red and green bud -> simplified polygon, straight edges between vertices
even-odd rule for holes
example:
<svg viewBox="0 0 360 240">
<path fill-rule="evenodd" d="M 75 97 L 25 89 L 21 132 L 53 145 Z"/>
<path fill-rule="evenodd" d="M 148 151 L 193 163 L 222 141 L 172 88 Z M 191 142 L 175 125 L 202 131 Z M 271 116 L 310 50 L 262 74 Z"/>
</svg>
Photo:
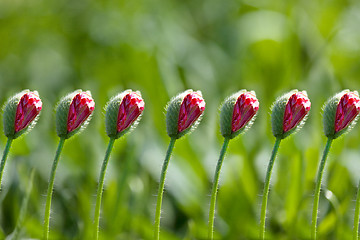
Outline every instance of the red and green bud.
<svg viewBox="0 0 360 240">
<path fill-rule="evenodd" d="M 144 109 L 145 103 L 141 96 L 139 91 L 126 90 L 111 99 L 108 103 L 106 109 L 106 114 L 105 118 L 106 122 L 106 132 L 109 137 L 118 138 L 127 133 L 132 129 L 136 127 L 142 113 Z"/>
<path fill-rule="evenodd" d="M 56 127 L 57 133 L 59 137 L 69 138 L 84 128 L 87 124 L 93 112 L 95 107 L 95 103 L 91 95 L 90 91 L 77 90 L 69 94 L 62 99 L 59 103 L 56 110 Z"/>
<path fill-rule="evenodd" d="M 37 93 L 33 92 L 28 92 L 23 95 L 20 100 L 19 105 L 18 103 L 15 119 L 15 132 L 19 132 L 25 128 L 37 117 L 40 112 L 42 108 L 42 102 Z"/>
<path fill-rule="evenodd" d="M 360 99 L 357 91 L 351 92 L 349 90 L 345 90 L 335 95 L 329 99 L 325 105 L 324 110 L 324 119 L 323 117 L 324 125 L 324 132 L 327 137 L 334 139 L 338 137 L 352 128 L 356 123 L 357 118 L 360 111 Z"/>
<path fill-rule="evenodd" d="M 360 99 L 357 93 L 353 92 L 348 92 L 350 93 L 345 93 L 340 100 L 339 104 L 338 104 L 336 113 L 335 122 L 335 132 L 338 132 L 349 126 L 349 125 L 356 117 L 359 114 L 360 110 Z"/>
<path fill-rule="evenodd" d="M 253 122 L 255 116 L 259 108 L 259 102 L 254 91 L 241 90 L 227 98 L 222 105 L 220 109 L 220 122 L 221 132 L 223 136 L 231 139 L 235 137 L 251 126 Z"/>
<path fill-rule="evenodd" d="M 275 137 L 283 139 L 301 128 L 305 122 L 311 107 L 311 103 L 307 95 L 306 91 L 294 90 L 285 94 L 277 99 L 273 105 L 272 110 L 272 117 L 271 115 L 272 123 L 272 132 Z"/>
<path fill-rule="evenodd" d="M 205 102 L 200 91 L 187 90 L 172 99 L 169 103 L 167 107 L 166 119 L 167 121 L 167 131 L 169 136 L 172 137 L 179 138 L 195 128 L 199 122 L 200 118 L 203 114 L 205 109 Z"/>
<path fill-rule="evenodd" d="M 118 132 L 120 132 L 126 129 L 132 124 L 133 124 L 140 115 L 143 112 L 145 103 L 139 94 L 135 92 L 131 92 L 124 97 L 120 105 L 117 123 L 117 128 Z"/>
<path fill-rule="evenodd" d="M 4 131 L 6 136 L 14 139 L 18 137 L 25 132 L 33 127 L 36 123 L 37 118 L 42 108 L 42 102 L 38 95 L 37 91 L 31 92 L 29 90 L 25 90 L 11 97 L 4 108 Z"/>
<path fill-rule="evenodd" d="M 200 92 L 193 92 L 186 95 L 181 105 L 179 113 L 178 124 L 178 131 L 179 133 L 189 128 L 200 116 L 204 112 L 205 108 L 205 102 Z"/>
<path fill-rule="evenodd" d="M 310 111 L 311 105 L 310 101 L 307 96 L 305 92 L 297 92 L 293 94 L 292 94 L 287 103 L 285 109 L 283 124 L 283 132 L 287 132 L 296 127 L 304 118 L 308 113 Z"/>
<path fill-rule="evenodd" d="M 67 129 L 68 133 L 73 131 L 78 128 L 81 124 L 85 122 L 87 118 L 91 115 L 94 110 L 95 106 L 95 103 L 90 94 L 90 93 L 86 92 L 82 92 L 77 94 L 76 94 L 71 103 L 69 109 L 67 124 Z"/>
</svg>

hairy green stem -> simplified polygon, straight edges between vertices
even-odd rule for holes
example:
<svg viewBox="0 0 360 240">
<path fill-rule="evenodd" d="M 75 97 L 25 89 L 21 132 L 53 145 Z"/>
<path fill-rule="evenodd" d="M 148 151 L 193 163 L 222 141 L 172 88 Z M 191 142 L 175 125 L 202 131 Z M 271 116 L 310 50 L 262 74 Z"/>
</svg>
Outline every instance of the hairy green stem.
<svg viewBox="0 0 360 240">
<path fill-rule="evenodd" d="M 353 240 L 358 240 L 359 236 L 358 235 L 359 224 L 360 206 L 360 180 L 358 186 L 356 202 L 354 218 L 353 236 Z"/>
<path fill-rule="evenodd" d="M 27 212 L 28 204 L 33 186 L 34 178 L 35 174 L 35 170 L 36 169 L 32 168 L 30 175 L 29 183 L 28 183 L 25 197 L 22 202 L 22 204 L 19 216 L 14 232 L 12 239 L 17 240 L 19 237 L 20 230 L 22 227 L 24 223 L 25 217 Z"/>
<path fill-rule="evenodd" d="M 7 140 L 7 141 L 3 154 L 2 159 L 0 165 L 0 191 L 1 193 L 1 188 L 2 178 L 3 174 L 6 161 L 9 151 L 10 150 L 13 139 L 9 137 Z"/>
<path fill-rule="evenodd" d="M 107 167 L 110 154 L 112 150 L 115 140 L 115 138 L 110 138 L 108 146 L 106 152 L 105 157 L 103 161 L 100 173 L 98 184 L 97 194 L 95 210 L 94 221 L 94 239 L 98 240 L 99 236 L 99 226 L 100 216 L 101 202 L 103 190 L 104 181 Z"/>
<path fill-rule="evenodd" d="M 212 240 L 213 238 L 214 223 L 215 211 L 217 193 L 219 181 L 219 178 L 224 157 L 230 140 L 230 138 L 225 138 L 223 144 L 220 154 L 217 164 L 214 177 L 212 191 L 210 206 L 209 214 L 208 233 L 208 238 Z"/>
<path fill-rule="evenodd" d="M 43 233 L 43 239 L 46 240 L 49 238 L 49 229 L 50 215 L 52 196 L 54 183 L 57 165 L 58 165 L 59 157 L 63 148 L 64 144 L 64 143 L 66 139 L 62 137 L 59 142 L 58 146 L 53 163 L 49 179 L 47 194 L 45 210 L 44 224 Z"/>
<path fill-rule="evenodd" d="M 280 138 L 276 138 L 271 157 L 268 166 L 265 179 L 265 183 L 263 192 L 262 201 L 261 211 L 260 222 L 260 230 L 259 235 L 260 239 L 265 239 L 265 230 L 266 214 L 267 204 L 269 191 L 271 175 L 274 163 L 278 149 L 279 149 L 280 143 L 282 139 Z"/>
<path fill-rule="evenodd" d="M 317 174 L 317 177 L 315 191 L 313 207 L 312 216 L 311 235 L 311 239 L 315 240 L 317 238 L 316 236 L 317 224 L 318 210 L 320 194 L 321 187 L 321 183 L 323 174 L 326 161 L 333 139 L 332 138 L 328 138 L 323 154 L 320 164 Z"/>
<path fill-rule="evenodd" d="M 157 198 L 157 202 L 155 215 L 154 234 L 154 240 L 159 240 L 160 238 L 160 223 L 161 209 L 163 194 L 165 179 L 168 166 L 171 154 L 173 150 L 175 144 L 176 138 L 171 138 L 166 155 L 162 168 L 159 185 L 158 193 Z"/>
</svg>

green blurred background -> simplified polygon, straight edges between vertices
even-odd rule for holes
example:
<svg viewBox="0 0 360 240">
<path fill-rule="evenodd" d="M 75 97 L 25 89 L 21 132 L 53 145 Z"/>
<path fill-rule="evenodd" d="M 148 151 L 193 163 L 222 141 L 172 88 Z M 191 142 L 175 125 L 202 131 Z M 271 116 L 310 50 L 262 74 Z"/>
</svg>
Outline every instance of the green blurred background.
<svg viewBox="0 0 360 240">
<path fill-rule="evenodd" d="M 31 167 L 36 169 L 34 186 L 21 236 L 25 238 L 41 238 L 48 176 L 58 141 L 55 131 L 54 107 L 62 96 L 76 89 L 90 90 L 96 102 L 95 114 L 86 130 L 66 142 L 59 164 L 55 182 L 50 228 L 52 239 L 91 239 L 97 180 L 108 140 L 104 124 L 104 106 L 112 96 L 126 89 L 140 90 L 146 102 L 144 114 L 137 129 L 116 142 L 107 173 L 101 220 L 101 239 L 151 239 L 159 175 L 169 139 L 166 134 L 164 108 L 171 97 L 189 88 L 201 90 L 207 103 L 204 118 L 195 132 L 177 142 L 168 170 L 161 223 L 162 239 L 206 239 L 211 183 L 221 145 L 223 140 L 219 132 L 219 104 L 229 95 L 241 89 L 255 90 L 260 102 L 260 109 L 253 127 L 243 135 L 231 142 L 222 168 L 215 223 L 216 239 L 257 239 L 261 195 L 266 168 L 274 140 L 270 124 L 270 107 L 276 97 L 294 88 L 307 91 L 312 103 L 309 119 L 301 131 L 282 142 L 273 175 L 268 208 L 267 235 L 268 239 L 309 239 L 315 173 L 326 140 L 322 132 L 321 107 L 328 97 L 343 89 L 360 90 L 360 2 L 356 0 L 133 0 L 55 0 L 0 0 L 0 99 L 2 104 L 12 95 L 24 89 L 38 90 L 43 102 L 43 109 L 37 125 L 28 135 L 14 141 L 4 174 L 3 189 L 0 195 L 0 240 L 14 230 L 29 179 Z M 345 137 L 335 141 L 329 156 L 324 177 L 324 191 L 320 198 L 319 232 L 320 239 L 351 239 L 356 188 L 360 175 L 360 129 L 358 126 Z M 1 134 L 0 151 L 5 147 L 6 138 Z"/>
</svg>

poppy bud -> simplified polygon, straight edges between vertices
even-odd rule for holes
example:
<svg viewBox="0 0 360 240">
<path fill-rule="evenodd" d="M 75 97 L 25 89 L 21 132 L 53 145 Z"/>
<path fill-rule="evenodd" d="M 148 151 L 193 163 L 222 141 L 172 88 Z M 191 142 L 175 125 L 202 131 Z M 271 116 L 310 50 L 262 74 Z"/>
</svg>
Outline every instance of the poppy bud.
<svg viewBox="0 0 360 240">
<path fill-rule="evenodd" d="M 241 90 L 227 98 L 221 107 L 220 118 L 220 122 L 221 132 L 224 137 L 228 137 L 231 139 L 235 137 L 246 129 L 252 125 L 254 117 L 259 109 L 259 102 L 256 96 L 254 91 Z"/>
<path fill-rule="evenodd" d="M 338 137 L 344 133 L 352 128 L 356 123 L 357 117 L 360 111 L 360 99 L 357 91 L 351 92 L 349 90 L 345 90 L 330 98 L 327 102 L 324 107 L 324 114 L 323 118 L 324 128 L 325 135 L 330 138 L 334 139 Z"/>
<path fill-rule="evenodd" d="M 93 114 L 95 103 L 91 96 L 91 92 L 87 91 L 78 90 L 74 92 L 69 94 L 62 99 L 59 103 L 56 110 L 56 122 L 57 134 L 59 137 L 63 137 L 67 139 L 85 127 L 89 121 L 89 117 Z"/>
<path fill-rule="evenodd" d="M 205 109 L 205 102 L 200 91 L 187 90 L 173 98 L 169 103 L 167 107 L 166 114 L 167 128 L 167 132 L 170 137 L 174 137 L 177 139 L 181 137 L 190 131 L 195 129 L 200 120 L 200 115 L 201 117 Z"/>
<path fill-rule="evenodd" d="M 4 108 L 4 132 L 6 136 L 14 139 L 18 137 L 25 132 L 35 126 L 37 118 L 42 108 L 42 102 L 38 95 L 38 91 L 30 92 L 29 90 L 25 90 L 10 98 Z"/>
<path fill-rule="evenodd" d="M 105 118 L 106 122 L 106 131 L 108 136 L 111 137 L 118 138 L 127 133 L 136 126 L 144 109 L 145 103 L 141 96 L 140 92 L 135 92 L 131 90 L 127 90 L 112 98 L 107 105 L 106 110 L 106 114 Z"/>
<path fill-rule="evenodd" d="M 299 92 L 298 90 L 294 90 L 277 99 L 274 104 L 272 110 L 272 127 L 273 135 L 278 138 L 279 137 L 283 139 L 285 138 L 295 131 L 300 129 L 305 122 L 308 113 L 311 107 L 311 103 L 307 95 L 306 91 Z"/>
</svg>

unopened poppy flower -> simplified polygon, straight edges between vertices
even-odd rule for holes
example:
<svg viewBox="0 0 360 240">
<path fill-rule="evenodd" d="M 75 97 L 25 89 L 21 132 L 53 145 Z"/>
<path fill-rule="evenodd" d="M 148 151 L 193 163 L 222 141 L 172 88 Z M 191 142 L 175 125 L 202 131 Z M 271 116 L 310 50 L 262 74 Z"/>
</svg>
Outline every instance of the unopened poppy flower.
<svg viewBox="0 0 360 240">
<path fill-rule="evenodd" d="M 203 98 L 202 97 L 200 92 L 191 92 L 186 95 L 180 107 L 178 122 L 178 131 L 179 133 L 185 130 L 191 126 L 200 116 L 204 111 L 205 109 L 205 102 Z"/>
<path fill-rule="evenodd" d="M 78 90 L 69 94 L 59 101 L 56 111 L 56 127 L 58 136 L 68 138 L 72 136 L 82 129 L 86 126 L 94 110 L 95 106 L 95 102 L 92 97 L 89 91 Z"/>
<path fill-rule="evenodd" d="M 283 131 L 286 132 L 296 127 L 304 118 L 310 110 L 311 105 L 310 101 L 307 96 L 305 91 L 303 92 L 297 92 L 293 94 L 292 94 L 287 103 L 285 109 L 283 125 Z"/>
<path fill-rule="evenodd" d="M 356 118 L 360 111 L 360 99 L 357 92 L 349 92 L 344 94 L 341 98 L 337 107 L 335 119 L 335 132 L 338 132 L 344 129 L 350 125 L 352 121 Z"/>
<path fill-rule="evenodd" d="M 183 136 L 190 131 L 194 129 L 197 125 L 205 109 L 205 102 L 200 91 L 188 90 L 184 92 L 171 99 L 167 107 L 166 114 L 167 128 L 167 132 L 170 137 L 174 137 L 179 138 Z"/>
<path fill-rule="evenodd" d="M 141 96 L 141 93 L 138 91 L 126 90 L 111 98 L 106 107 L 105 122 L 107 135 L 111 138 L 118 138 L 122 136 L 127 133 L 136 126 L 143 111 L 145 106 L 145 103 Z"/>
<path fill-rule="evenodd" d="M 6 136 L 14 139 L 18 137 L 22 134 L 27 130 L 32 128 L 37 123 L 36 119 L 40 112 L 42 108 L 42 102 L 39 96 L 37 91 L 32 92 L 28 90 L 24 90 L 16 95 L 9 99 L 4 108 L 4 112 L 3 116 L 4 122 L 4 132 Z"/>
<path fill-rule="evenodd" d="M 221 132 L 224 137 L 228 137 L 231 139 L 235 137 L 246 129 L 252 125 L 254 117 L 259 109 L 259 102 L 256 96 L 254 91 L 241 90 L 227 98 L 224 102 L 221 107 L 220 116 L 220 122 Z"/>
<path fill-rule="evenodd" d="M 334 139 L 338 137 L 353 127 L 356 123 L 357 117 L 360 111 L 360 99 L 357 91 L 351 92 L 349 90 L 345 90 L 331 97 L 327 102 L 324 107 L 324 117 L 323 115 L 324 132 L 326 136 Z"/>
<path fill-rule="evenodd" d="M 270 185 L 271 176 L 273 167 L 280 144 L 282 140 L 297 130 L 299 130 L 305 122 L 307 116 L 310 110 L 311 104 L 306 92 L 304 91 L 293 90 L 285 94 L 277 99 L 273 105 L 271 118 L 272 124 L 272 130 L 273 134 L 276 138 L 271 156 L 269 162 L 266 173 L 263 193 L 262 197 L 262 201 L 260 217 L 260 224 L 259 239 L 265 239 L 265 224 L 267 204 Z"/>
<path fill-rule="evenodd" d="M 154 235 L 154 239 L 158 240 L 160 237 L 160 220 L 162 200 L 165 180 L 167 169 L 172 151 L 175 144 L 175 141 L 196 128 L 205 109 L 205 102 L 200 91 L 188 90 L 184 92 L 171 99 L 166 109 L 166 118 L 167 132 L 171 139 L 168 148 L 166 156 L 162 167 L 159 185 L 155 214 Z"/>
<path fill-rule="evenodd" d="M 141 93 L 138 91 L 127 90 L 120 93 L 111 99 L 108 103 L 106 107 L 105 121 L 106 129 L 106 133 L 110 138 L 106 153 L 102 165 L 99 178 L 98 185 L 96 203 L 95 207 L 94 222 L 94 239 L 97 240 L 99 237 L 99 227 L 100 217 L 101 201 L 103 192 L 104 180 L 108 162 L 115 140 L 127 133 L 132 129 L 135 128 L 144 109 L 145 103 L 141 96 Z"/>
<path fill-rule="evenodd" d="M 223 145 L 221 149 L 214 176 L 210 205 L 209 213 L 208 230 L 208 239 L 213 240 L 215 212 L 217 193 L 218 186 L 220 173 L 222 165 L 229 141 L 251 126 L 253 122 L 254 117 L 259 109 L 259 102 L 256 96 L 254 91 L 241 90 L 227 98 L 222 105 L 220 109 L 220 122 L 221 132 L 224 139 Z"/>
<path fill-rule="evenodd" d="M 7 138 L 7 142 L 4 150 L 2 160 L 0 164 L 0 188 L 1 190 L 1 185 L 3 173 L 5 166 L 7 157 L 11 147 L 12 141 L 34 127 L 37 121 L 36 121 L 42 108 L 42 102 L 37 91 L 32 92 L 28 90 L 24 90 L 10 98 L 4 107 L 3 119 L 4 121 L 4 133 Z"/>
<path fill-rule="evenodd" d="M 317 239 L 317 226 L 319 203 L 321 186 L 322 178 L 326 163 L 326 160 L 332 144 L 333 140 L 345 133 L 353 127 L 356 123 L 357 117 L 360 111 L 360 99 L 357 91 L 352 92 L 348 90 L 345 90 L 335 95 L 327 101 L 324 107 L 323 119 L 324 129 L 325 136 L 327 137 L 327 142 L 318 169 L 315 190 L 313 208 L 312 216 L 311 233 L 311 239 Z M 358 219 L 354 221 L 357 223 L 354 226 L 354 239 L 358 239 Z M 360 197 L 359 195 L 356 202 L 360 201 Z"/>
<path fill-rule="evenodd" d="M 285 138 L 294 132 L 300 129 L 305 122 L 307 116 L 309 112 L 311 107 L 311 103 L 307 95 L 306 91 L 294 90 L 285 94 L 277 99 L 274 104 L 272 108 L 272 118 L 271 116 L 272 123 L 272 127 L 273 135 L 278 138 L 278 137 Z"/>
<path fill-rule="evenodd" d="M 29 92 L 24 94 L 21 98 L 17 107 L 15 119 L 15 132 L 18 132 L 29 126 L 32 121 L 37 117 L 40 112 L 42 108 L 42 102 L 36 92 Z"/>
<path fill-rule="evenodd" d="M 67 125 L 67 132 L 71 132 L 79 127 L 80 125 L 86 121 L 86 120 L 91 114 L 94 111 L 95 103 L 91 96 L 89 92 L 81 92 L 77 94 L 76 94 L 71 103 L 69 109 Z"/>
<path fill-rule="evenodd" d="M 242 94 L 241 94 L 238 98 L 235 104 L 233 113 L 232 122 L 232 132 L 235 132 L 241 129 L 251 120 L 258 110 L 259 108 L 259 102 L 256 97 L 254 92 L 247 92 Z"/>
<path fill-rule="evenodd" d="M 45 210 L 43 234 L 43 239 L 49 239 L 50 211 L 51 209 L 52 195 L 54 184 L 56 171 L 60 156 L 62 150 L 66 139 L 70 138 L 72 136 L 77 133 L 87 125 L 89 118 L 92 114 L 95 107 L 95 103 L 91 95 L 90 91 L 77 90 L 62 98 L 56 108 L 56 128 L 57 134 L 60 138 L 50 174 L 48 186 L 46 202 L 45 206 Z"/>
<path fill-rule="evenodd" d="M 117 124 L 117 132 L 121 132 L 130 127 L 130 125 L 134 123 L 140 115 L 143 112 L 145 103 L 144 102 L 139 93 L 135 92 L 131 92 L 131 93 L 126 94 L 122 101 L 121 102 L 119 109 Z"/>
</svg>

